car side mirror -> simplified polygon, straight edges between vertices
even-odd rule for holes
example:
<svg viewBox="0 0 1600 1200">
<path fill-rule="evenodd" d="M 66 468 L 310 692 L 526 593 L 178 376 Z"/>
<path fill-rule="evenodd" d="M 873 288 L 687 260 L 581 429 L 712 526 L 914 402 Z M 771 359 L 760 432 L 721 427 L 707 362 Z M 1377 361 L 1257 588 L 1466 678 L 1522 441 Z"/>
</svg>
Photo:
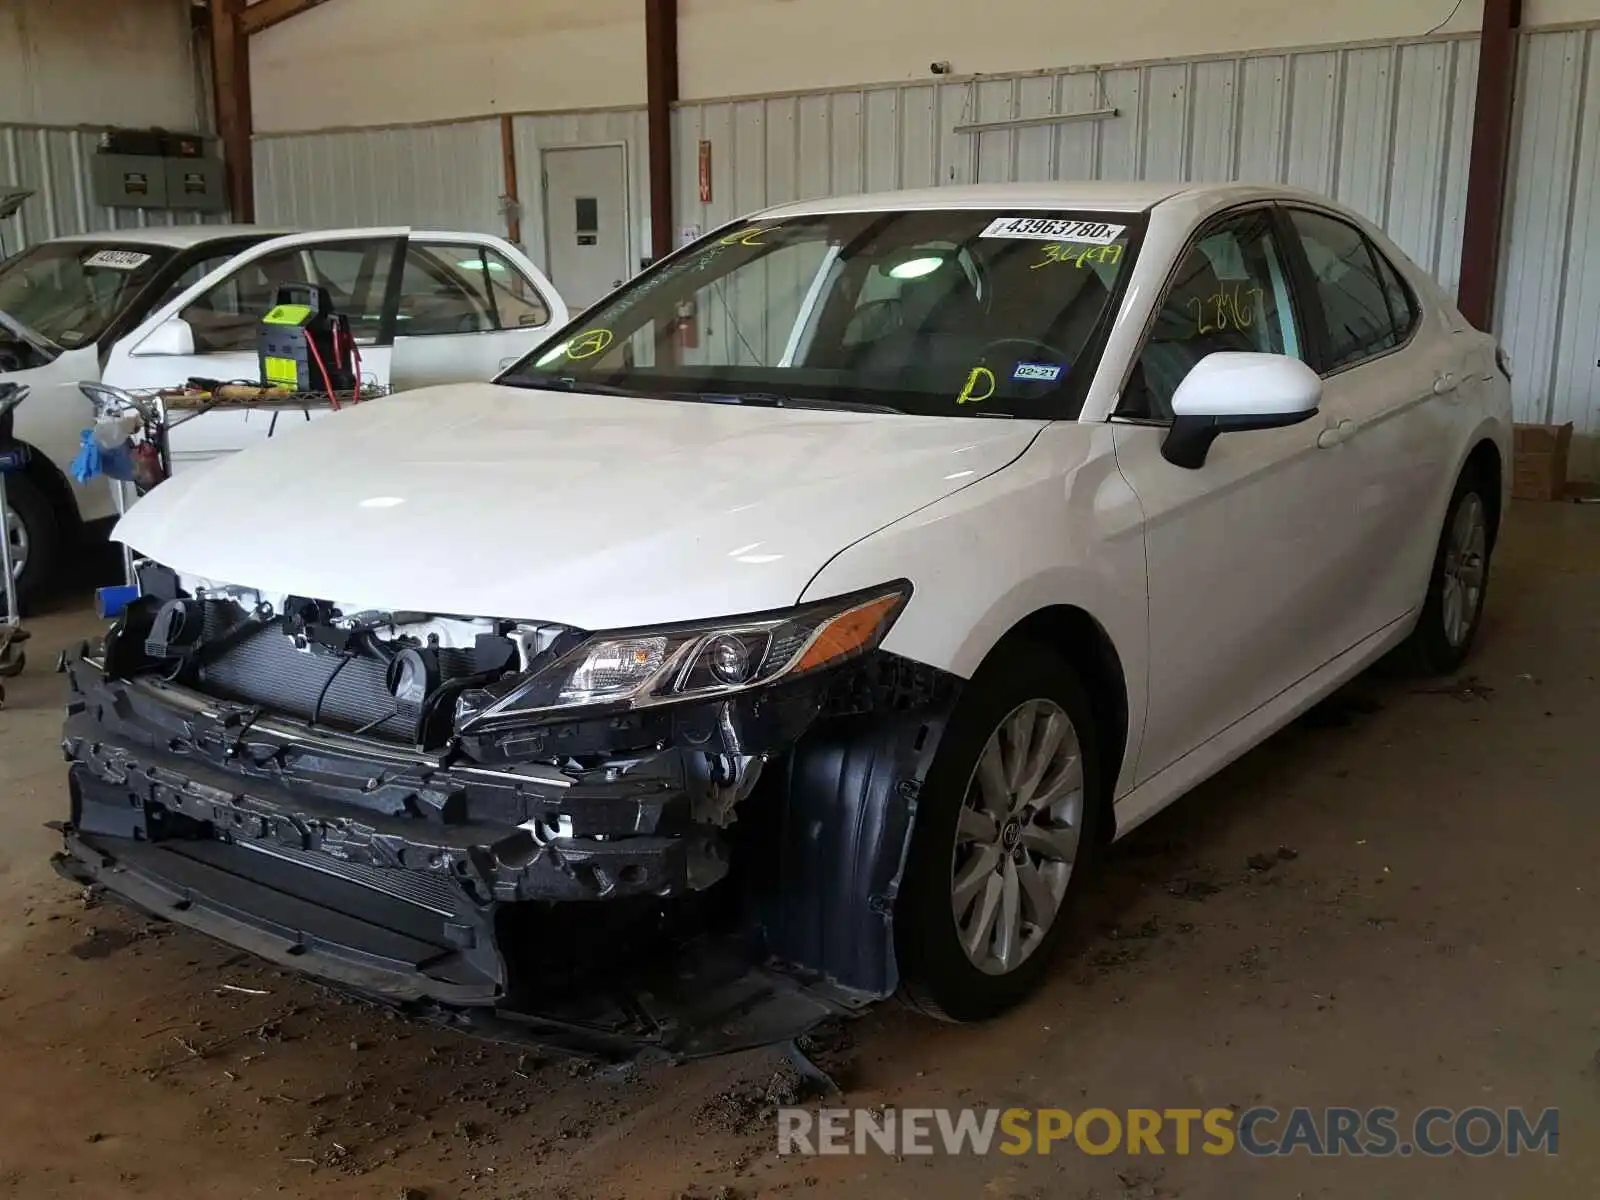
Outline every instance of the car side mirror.
<svg viewBox="0 0 1600 1200">
<path fill-rule="evenodd" d="M 1213 441 L 1223 433 L 1286 427 L 1308 420 L 1318 412 L 1322 388 L 1321 378 L 1301 360 L 1283 355 L 1247 352 L 1216 352 L 1204 357 L 1181 382 L 1171 399 L 1174 420 L 1162 447 L 1163 457 L 1175 466 L 1196 470 L 1204 465 Z"/>
<path fill-rule="evenodd" d="M 189 356 L 195 354 L 195 343 L 192 329 L 186 321 L 177 317 L 172 317 L 158 325 L 131 353 L 136 356 Z"/>
</svg>

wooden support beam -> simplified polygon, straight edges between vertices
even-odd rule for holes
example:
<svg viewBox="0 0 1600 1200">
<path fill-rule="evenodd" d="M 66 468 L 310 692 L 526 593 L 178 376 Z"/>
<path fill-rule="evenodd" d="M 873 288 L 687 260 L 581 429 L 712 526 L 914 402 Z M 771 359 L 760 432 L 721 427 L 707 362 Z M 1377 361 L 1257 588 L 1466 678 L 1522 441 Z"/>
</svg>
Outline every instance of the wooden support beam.
<svg viewBox="0 0 1600 1200">
<path fill-rule="evenodd" d="M 671 110 L 679 95 L 678 32 L 677 0 L 646 0 L 647 124 L 652 257 L 659 258 L 671 252 L 675 243 L 674 227 Z"/>
<path fill-rule="evenodd" d="M 506 214 L 508 240 L 515 245 L 521 245 L 522 235 L 518 168 L 515 147 L 515 132 L 514 117 L 510 114 L 503 114 L 500 119 L 500 127 L 503 167 L 504 193 L 508 206 Z"/>
<path fill-rule="evenodd" d="M 248 40 L 242 24 L 246 0 L 211 0 L 211 59 L 216 121 L 226 166 L 230 207 L 234 220 L 247 223 L 254 220 L 254 200 L 252 146 L 252 111 Z"/>
<path fill-rule="evenodd" d="M 246 7 L 242 21 L 244 34 L 248 37 L 286 21 L 326 2 L 326 0 L 258 0 Z"/>
<path fill-rule="evenodd" d="M 1514 100 L 1518 35 L 1522 14 L 1521 0 L 1484 0 L 1473 132 L 1469 158 L 1457 306 L 1477 328 L 1491 330 L 1498 279 Z"/>
</svg>

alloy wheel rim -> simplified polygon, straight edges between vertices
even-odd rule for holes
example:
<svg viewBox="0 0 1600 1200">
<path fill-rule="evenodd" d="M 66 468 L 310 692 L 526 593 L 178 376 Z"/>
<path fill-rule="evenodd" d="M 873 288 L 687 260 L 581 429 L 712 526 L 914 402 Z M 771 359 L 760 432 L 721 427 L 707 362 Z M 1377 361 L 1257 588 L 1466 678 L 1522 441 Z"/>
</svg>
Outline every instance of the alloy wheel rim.
<svg viewBox="0 0 1600 1200">
<path fill-rule="evenodd" d="M 1083 764 L 1077 730 L 1067 713 L 1052 700 L 1035 698 L 1017 706 L 991 732 L 970 777 L 957 825 L 951 875 L 951 903 L 958 937 L 969 961 L 986 975 L 1008 975 L 1033 955 L 1056 920 L 1074 867 L 1084 812 Z"/>
<path fill-rule="evenodd" d="M 1483 599 L 1487 550 L 1487 524 L 1482 500 L 1475 494 L 1469 494 L 1456 512 L 1446 549 L 1442 583 L 1441 613 L 1445 636 L 1452 646 L 1460 647 L 1471 634 Z"/>
<path fill-rule="evenodd" d="M 10 543 L 13 579 L 20 579 L 26 564 L 29 548 L 29 541 L 27 529 L 18 513 L 8 508 L 6 512 L 6 535 Z"/>
</svg>

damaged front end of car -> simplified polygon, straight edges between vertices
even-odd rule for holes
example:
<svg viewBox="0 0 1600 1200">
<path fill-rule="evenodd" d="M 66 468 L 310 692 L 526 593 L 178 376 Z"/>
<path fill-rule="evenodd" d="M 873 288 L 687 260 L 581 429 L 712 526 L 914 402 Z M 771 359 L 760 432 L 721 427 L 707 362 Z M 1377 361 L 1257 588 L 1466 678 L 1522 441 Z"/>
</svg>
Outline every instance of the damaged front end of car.
<svg viewBox="0 0 1600 1200">
<path fill-rule="evenodd" d="M 911 595 L 908 583 L 750 617 L 597 634 L 560 625 L 376 610 L 199 581 L 144 562 L 139 596 L 102 640 L 67 660 L 71 694 L 64 736 L 72 807 L 57 868 L 65 875 L 332 984 L 481 1031 L 603 1053 L 706 1054 L 789 1038 L 831 1015 L 857 1009 L 897 987 L 891 915 L 919 789 L 960 686 L 956 677 L 881 650 L 881 641 Z"/>
</svg>

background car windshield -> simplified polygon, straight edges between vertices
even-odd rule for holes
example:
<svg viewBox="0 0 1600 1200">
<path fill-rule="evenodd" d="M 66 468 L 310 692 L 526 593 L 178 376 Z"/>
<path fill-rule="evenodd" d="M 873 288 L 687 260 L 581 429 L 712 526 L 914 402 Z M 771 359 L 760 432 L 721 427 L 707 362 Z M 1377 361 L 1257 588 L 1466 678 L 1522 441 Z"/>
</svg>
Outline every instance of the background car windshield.
<svg viewBox="0 0 1600 1200">
<path fill-rule="evenodd" d="M 0 310 L 62 348 L 71 349 L 93 342 L 175 253 L 165 248 L 107 243 L 53 243 L 33 247 L 0 268 Z"/>
<path fill-rule="evenodd" d="M 925 415 L 1064 416 L 1061 398 L 1093 373 L 1088 357 L 1121 273 L 1131 268 L 1135 228 L 1131 217 L 1067 212 L 917 211 L 831 214 L 760 222 L 709 237 L 604 301 L 504 376 L 502 382 L 534 387 L 607 390 L 752 402 L 790 400 L 862 402 Z"/>
</svg>

